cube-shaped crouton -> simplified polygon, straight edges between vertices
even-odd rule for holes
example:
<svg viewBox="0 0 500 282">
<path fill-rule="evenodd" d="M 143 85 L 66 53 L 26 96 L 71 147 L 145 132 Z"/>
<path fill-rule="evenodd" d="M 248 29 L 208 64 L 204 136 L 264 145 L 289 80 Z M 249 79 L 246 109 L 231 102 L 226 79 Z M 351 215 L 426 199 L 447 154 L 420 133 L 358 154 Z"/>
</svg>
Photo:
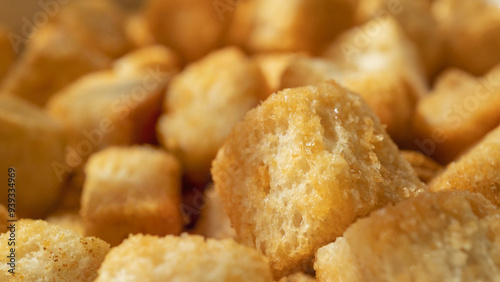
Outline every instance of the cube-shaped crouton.
<svg viewBox="0 0 500 282">
<path fill-rule="evenodd" d="M 130 237 L 119 246 L 111 250 L 99 270 L 99 275 L 96 282 L 121 280 L 125 277 L 132 281 L 223 281 L 227 282 L 232 281 L 273 281 L 265 257 L 254 250 L 236 243 L 231 239 L 223 240 L 205 239 L 200 236 L 193 236 L 183 235 L 179 237 L 171 236 L 160 238 L 153 236 L 136 235 Z"/>
<path fill-rule="evenodd" d="M 245 0 L 238 3 L 229 33 L 229 39 L 231 43 L 235 43 L 240 45 L 250 52 L 303 51 L 316 53 L 321 51 L 336 35 L 353 24 L 354 6 L 354 1 L 331 0 L 277 0 L 273 1 L 261 0 Z"/>
<path fill-rule="evenodd" d="M 415 171 L 420 180 L 425 183 L 428 183 L 443 171 L 443 167 L 432 159 L 419 152 L 415 151 L 407 150 L 402 150 L 401 153 L 406 160 L 408 161 Z"/>
<path fill-rule="evenodd" d="M 8 31 L 2 26 L 0 26 L 0 84 L 3 79 L 10 69 L 16 58 L 16 55 L 13 48 L 11 41 L 9 40 Z"/>
<path fill-rule="evenodd" d="M 90 158 L 85 168 L 86 177 L 82 194 L 81 213 L 84 223 L 86 235 L 98 236 L 112 245 L 117 245 L 131 233 L 141 233 L 159 235 L 178 234 L 182 231 L 183 223 L 180 208 L 180 179 L 181 175 L 180 164 L 172 155 L 151 147 L 112 147 L 95 154 Z"/>
<path fill-rule="evenodd" d="M 206 182 L 210 177 L 209 172 L 211 163 L 233 126 L 244 117 L 245 113 L 256 105 L 268 95 L 266 84 L 261 71 L 257 64 L 245 56 L 242 52 L 235 48 L 227 48 L 216 52 L 189 66 L 181 73 L 173 79 L 167 91 L 164 114 L 161 118 L 158 125 L 158 133 L 160 142 L 169 150 L 175 153 L 181 161 L 188 178 L 195 182 Z"/>
<path fill-rule="evenodd" d="M 369 217 L 358 220 L 347 229 L 342 238 L 319 249 L 316 254 L 315 269 L 319 281 L 495 281 L 500 275 L 500 216 L 500 210 L 479 194 L 463 191 L 449 192 L 426 193 L 373 212 Z"/>
<path fill-rule="evenodd" d="M 0 261 L 0 281 L 85 281 L 92 282 L 97 276 L 97 272 L 109 249 L 109 244 L 95 237 L 84 237 L 80 234 L 40 220 L 23 219 L 15 223 L 15 266 L 14 274 L 9 272 L 11 260 L 8 256 L 14 246 L 8 243 L 12 236 L 10 231 L 0 234 L 0 250 L 2 254 Z"/>
<path fill-rule="evenodd" d="M 144 14 L 148 26 L 153 35 L 156 42 L 163 44 L 170 47 L 178 53 L 186 61 L 191 62 L 199 59 L 218 47 L 222 46 L 224 36 L 228 26 L 230 13 L 226 14 L 227 18 L 218 15 L 217 0 L 151 0 L 145 5 Z"/>
<path fill-rule="evenodd" d="M 377 118 L 359 95 L 352 93 L 332 82 L 316 86 L 288 89 L 272 95 L 258 107 L 247 114 L 244 121 L 235 126 L 213 163 L 212 172 L 215 185 L 239 239 L 244 244 L 258 249 L 269 258 L 276 279 L 298 270 L 307 269 L 314 254 L 318 248 L 335 240 L 357 218 L 367 215 L 373 210 L 418 194 L 425 189 L 408 162 L 403 158 Z"/>
<path fill-rule="evenodd" d="M 500 36 L 500 6 L 497 1 L 491 0 L 463 1 L 461 0 L 438 0 L 433 2 L 433 12 L 443 32 L 445 40 L 445 53 L 448 65 L 460 68 L 475 75 L 481 75 L 500 62 Z"/>
<path fill-rule="evenodd" d="M 402 0 L 398 1 L 386 0 L 360 0 L 356 12 L 356 17 L 355 21 L 358 23 L 364 23 L 371 19 L 381 18 L 393 16 L 401 26 L 408 38 L 412 40 L 419 52 L 419 57 L 422 62 L 429 77 L 431 77 L 439 70 L 443 63 L 443 46 L 444 42 L 441 30 L 439 29 L 438 24 L 431 11 L 432 4 L 432 0 Z"/>
<path fill-rule="evenodd" d="M 0 168 L 4 173 L 0 174 L 0 180 L 10 189 L 15 189 L 16 209 L 17 217 L 27 217 L 42 218 L 53 207 L 59 197 L 67 175 L 66 170 L 60 170 L 65 166 L 65 147 L 67 143 L 67 137 L 63 127 L 60 123 L 51 118 L 38 108 L 18 98 L 0 95 Z M 7 207 L 9 197 L 7 197 L 7 188 L 5 188 L 5 197 L 0 197 L 0 202 Z M 9 176 L 11 167 L 14 171 L 12 177 Z M 15 183 L 12 187 L 8 187 L 8 183 Z M 8 182 L 8 178 L 16 180 Z"/>
<path fill-rule="evenodd" d="M 483 140 L 455 162 L 449 164 L 445 171 L 430 183 L 430 189 L 433 191 L 448 190 L 468 190 L 472 192 L 480 193 L 494 204 L 500 207 L 500 127 L 497 127 L 494 131 L 490 132 Z"/>
<path fill-rule="evenodd" d="M 451 69 L 443 73 L 438 79 L 432 92 L 421 99 L 416 108 L 413 123 L 416 138 L 414 144 L 427 155 L 443 163 L 447 163 L 455 159 L 462 153 L 477 142 L 490 131 L 500 124 L 500 69 L 500 65 L 481 78 L 474 77 L 458 69 Z"/>
<path fill-rule="evenodd" d="M 44 106 L 47 101 L 53 94 L 74 81 L 82 75 L 107 67 L 110 62 L 110 58 L 100 51 L 83 45 L 75 35 L 65 27 L 49 24 L 42 27 L 35 33 L 32 36 L 19 60 L 14 65 L 12 69 L 5 78 L 0 91 L 13 95 L 21 97 L 39 106 Z"/>
</svg>

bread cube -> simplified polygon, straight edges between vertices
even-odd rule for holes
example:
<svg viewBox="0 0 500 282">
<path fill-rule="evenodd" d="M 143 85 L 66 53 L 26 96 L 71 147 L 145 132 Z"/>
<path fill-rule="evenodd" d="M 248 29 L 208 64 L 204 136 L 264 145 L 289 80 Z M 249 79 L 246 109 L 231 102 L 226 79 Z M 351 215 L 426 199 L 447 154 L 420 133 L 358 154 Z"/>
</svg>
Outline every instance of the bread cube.
<svg viewBox="0 0 500 282">
<path fill-rule="evenodd" d="M 406 150 L 402 150 L 401 153 L 406 160 L 408 161 L 415 171 L 420 180 L 425 183 L 428 183 L 443 171 L 444 168 L 439 164 L 430 158 L 421 153 L 416 151 Z"/>
<path fill-rule="evenodd" d="M 451 190 L 467 190 L 473 192 L 481 193 L 486 198 L 498 206 L 500 205 L 500 125 L 489 134 L 468 152 L 455 162 L 449 164 L 441 175 L 436 178 L 429 184 L 432 191 Z"/>
<path fill-rule="evenodd" d="M 0 25 L 0 84 L 6 75 L 15 61 L 16 57 L 11 41 L 9 40 L 8 33 L 7 29 Z"/>
<path fill-rule="evenodd" d="M 300 270 L 307 270 L 314 254 L 318 248 L 335 240 L 355 219 L 367 215 L 373 210 L 418 194 L 425 189 L 408 162 L 402 157 L 376 117 L 359 95 L 352 93 L 332 82 L 315 86 L 287 89 L 272 95 L 258 107 L 248 112 L 243 121 L 234 127 L 213 163 L 212 170 L 215 186 L 222 200 L 240 242 L 259 250 L 269 258 L 275 279 Z"/>
<path fill-rule="evenodd" d="M 87 281 L 92 282 L 97 276 L 97 272 L 101 263 L 109 250 L 109 244 L 95 237 L 84 237 L 80 234 L 40 220 L 23 219 L 15 223 L 15 274 L 8 273 L 10 260 L 7 256 L 13 246 L 8 245 L 10 232 L 0 234 L 0 248 L 2 255 L 0 259 L 0 280 L 5 281 Z"/>
<path fill-rule="evenodd" d="M 182 57 L 185 61 L 190 62 L 197 60 L 201 58 L 222 45 L 224 36 L 230 20 L 219 16 L 216 2 L 212 0 L 151 0 L 147 2 L 144 11 L 144 16 L 147 22 L 147 25 L 154 37 L 155 41 L 170 47 Z"/>
<path fill-rule="evenodd" d="M 99 237 L 114 246 L 119 244 L 131 233 L 139 233 L 159 235 L 174 234 L 180 234 L 183 226 L 182 217 L 180 209 L 180 164 L 172 155 L 154 148 L 145 146 L 136 146 L 132 147 L 112 147 L 95 154 L 90 158 L 85 168 L 86 178 L 84 183 L 80 213 L 83 219 L 85 228 L 85 234 Z"/>
<path fill-rule="evenodd" d="M 205 239 L 200 236 L 189 236 L 184 234 L 180 237 L 170 236 L 159 238 L 154 236 L 140 235 L 131 236 L 119 246 L 111 250 L 99 270 L 99 275 L 96 282 L 120 280 L 124 277 L 132 281 L 234 281 L 273 281 L 265 257 L 254 250 L 238 244 L 231 240 L 223 240 Z"/>
<path fill-rule="evenodd" d="M 416 107 L 413 125 L 416 137 L 414 144 L 427 155 L 445 164 L 455 159 L 481 139 L 486 134 L 500 124 L 500 82 L 500 65 L 481 78 L 474 77 L 469 74 L 457 69 L 449 69 L 439 77 L 432 92 L 421 99 Z"/>
<path fill-rule="evenodd" d="M 8 168 L 14 169 L 16 209 L 17 217 L 24 217 L 41 218 L 49 212 L 61 195 L 62 188 L 67 177 L 67 173 L 65 159 L 65 148 L 67 144 L 67 137 L 63 127 L 60 123 L 51 118 L 39 109 L 25 101 L 14 97 L 0 95 L 0 170 L 4 172 L 0 174 L 0 180 L 5 186 L 5 196 L 0 198 L 1 204 L 8 206 L 7 187 L 9 177 Z"/>
<path fill-rule="evenodd" d="M 179 71 L 180 60 L 176 54 L 170 49 L 161 45 L 151 45 L 140 48 L 131 52 L 117 60 L 113 64 L 113 70 L 119 75 L 123 75 L 146 74 L 149 72 L 154 71 L 168 73 L 172 74 L 172 76 Z"/>
<path fill-rule="evenodd" d="M 325 45 L 342 31 L 353 24 L 355 1 L 329 0 L 277 0 L 273 1 L 261 0 L 246 0 L 237 5 L 229 33 L 229 42 L 240 45 L 249 51 L 254 53 L 263 52 L 302 51 L 316 53 L 320 52 Z"/>
<path fill-rule="evenodd" d="M 498 1 L 490 0 L 464 1 L 460 0 L 438 0 L 433 2 L 433 12 L 443 32 L 445 40 L 445 53 L 448 65 L 462 69 L 474 75 L 481 75 L 494 66 L 500 63 L 500 36 L 500 5 L 498 5 Z"/>
<path fill-rule="evenodd" d="M 209 171 L 211 163 L 233 126 L 244 117 L 245 113 L 256 105 L 268 95 L 266 84 L 260 69 L 253 61 L 249 59 L 238 49 L 229 47 L 218 51 L 191 65 L 173 79 L 167 91 L 165 106 L 165 111 L 158 124 L 157 129 L 160 143 L 170 151 L 174 152 L 181 161 L 188 178 L 197 183 L 204 183 L 210 179 Z"/>
<path fill-rule="evenodd" d="M 288 52 L 286 53 L 280 53 L 260 54 L 255 56 L 254 58 L 257 63 L 260 67 L 267 83 L 267 85 L 270 94 L 281 90 L 281 79 L 284 72 L 288 66 L 299 54 L 295 53 Z"/>
<path fill-rule="evenodd" d="M 318 280 L 323 281 L 483 281 L 495 281 L 500 275 L 500 216 L 500 210 L 480 195 L 466 191 L 427 193 L 403 201 L 393 206 L 388 206 L 372 213 L 369 217 L 360 219 L 349 227 L 342 238 L 319 249 L 316 254 L 315 268 Z"/>
</svg>

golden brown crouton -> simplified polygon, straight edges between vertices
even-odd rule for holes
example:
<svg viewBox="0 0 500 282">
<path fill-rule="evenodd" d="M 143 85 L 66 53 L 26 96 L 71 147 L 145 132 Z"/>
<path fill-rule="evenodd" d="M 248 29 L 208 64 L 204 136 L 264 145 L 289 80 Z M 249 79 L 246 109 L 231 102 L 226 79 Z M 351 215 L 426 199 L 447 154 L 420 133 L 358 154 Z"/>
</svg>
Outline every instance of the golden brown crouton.
<svg viewBox="0 0 500 282">
<path fill-rule="evenodd" d="M 100 51 L 83 45 L 75 35 L 64 27 L 49 24 L 41 28 L 35 33 L 32 36 L 19 60 L 14 65 L 12 69 L 5 78 L 2 87 L 2 92 L 21 97 L 39 106 L 43 106 L 53 94 L 77 79 L 79 77 L 90 72 L 105 68 L 109 65 L 111 59 Z"/>
<path fill-rule="evenodd" d="M 340 32 L 353 24 L 353 17 L 355 1 L 331 0 L 276 0 L 272 1 L 262 0 L 245 0 L 238 4 L 229 33 L 229 41 L 240 45 L 250 52 L 303 51 L 316 53 L 322 50 L 329 41 Z"/>
<path fill-rule="evenodd" d="M 453 160 L 470 147 L 480 140 L 490 131 L 500 124 L 500 70 L 500 66 L 488 73 L 482 78 L 477 78 L 457 69 L 451 69 L 442 74 L 437 81 L 435 87 L 432 92 L 421 99 L 417 106 L 413 123 L 416 137 L 414 143 L 424 153 L 443 163 L 447 163 Z"/>
<path fill-rule="evenodd" d="M 416 172 L 420 180 L 425 183 L 428 183 L 440 173 L 443 171 L 443 167 L 430 158 L 419 152 L 407 150 L 404 150 L 400 152 L 403 156 L 410 164 Z"/>
<path fill-rule="evenodd" d="M 179 207 L 180 203 L 180 164 L 172 155 L 154 148 L 137 146 L 135 147 L 112 147 L 95 154 L 90 158 L 85 168 L 86 177 L 82 194 L 81 213 L 85 227 L 85 234 L 99 237 L 112 245 L 117 245 L 131 233 L 141 233 L 158 235 L 175 234 L 180 234 L 183 226 L 182 217 Z"/>
<path fill-rule="evenodd" d="M 449 65 L 460 68 L 475 75 L 480 75 L 482 74 L 500 62 L 500 36 L 500 6 L 497 1 L 493 0 L 461 1 L 463 0 L 435 0 L 433 6 L 433 12 L 443 32 L 445 40 L 445 54 Z"/>
<path fill-rule="evenodd" d="M 500 127 L 490 133 L 479 143 L 467 153 L 461 157 L 455 162 L 451 163 L 442 174 L 430 183 L 430 189 L 434 191 L 447 190 L 467 190 L 480 193 L 494 204 L 500 207 Z"/>
<path fill-rule="evenodd" d="M 315 270 L 319 281 L 450 281 L 494 281 L 500 276 L 500 210 L 479 194 L 461 191 L 453 192 L 427 193 L 403 201 L 393 206 L 389 206 L 373 212 L 369 217 L 360 219 L 349 227 L 342 238 L 338 238 L 336 242 L 320 248 L 316 254 Z"/>
<path fill-rule="evenodd" d="M 97 272 L 101 263 L 109 250 L 109 244 L 95 237 L 84 237 L 80 234 L 40 220 L 23 219 L 15 223 L 15 274 L 9 273 L 11 259 L 7 257 L 14 246 L 8 245 L 8 239 L 12 238 L 10 232 L 0 234 L 0 248 L 2 255 L 0 259 L 0 280 L 5 281 L 93 281 L 97 276 Z"/>
<path fill-rule="evenodd" d="M 0 83 L 1 83 L 3 79 L 10 69 L 16 58 L 16 55 L 13 48 L 8 36 L 8 32 L 4 27 L 0 25 Z"/>
<path fill-rule="evenodd" d="M 178 53 L 185 60 L 189 62 L 194 61 L 199 59 L 218 47 L 220 47 L 230 19 L 219 18 L 218 14 L 214 6 L 216 2 L 213 0 L 151 0 L 147 2 L 144 13 L 148 26 L 157 42 L 170 47 Z"/>
<path fill-rule="evenodd" d="M 235 230 L 232 227 L 228 216 L 224 209 L 222 201 L 216 190 L 214 188 L 212 184 L 204 191 L 204 203 L 200 210 L 201 214 L 196 223 L 195 227 L 190 233 L 201 235 L 208 238 L 221 239 L 236 238 Z"/>
<path fill-rule="evenodd" d="M 14 169 L 16 207 L 17 216 L 39 218 L 43 217 L 53 206 L 60 195 L 66 176 L 60 173 L 59 168 L 65 164 L 65 154 L 64 150 L 67 143 L 66 134 L 61 124 L 49 117 L 38 108 L 18 98 L 0 95 L 0 170 L 4 172 L 0 174 L 0 181 L 7 187 L 9 177 L 8 173 L 9 167 Z M 5 194 L 0 199 L 0 204 L 8 205 L 7 188 L 4 188 Z"/>
<path fill-rule="evenodd" d="M 401 26 L 408 38 L 412 40 L 417 48 L 427 74 L 431 77 L 438 71 L 443 63 L 443 37 L 438 27 L 437 22 L 433 16 L 431 10 L 432 0 L 401 0 L 397 1 L 387 0 L 360 0 L 356 12 L 356 22 L 361 23 L 367 22 L 368 20 L 393 16 Z"/>
<path fill-rule="evenodd" d="M 243 118 L 246 112 L 255 106 L 268 95 L 265 81 L 259 67 L 236 48 L 227 48 L 216 52 L 189 66 L 181 73 L 173 79 L 168 89 L 165 104 L 165 113 L 161 118 L 158 125 L 158 133 L 160 142 L 169 150 L 175 153 L 181 161 L 188 177 L 195 182 L 203 183 L 209 179 L 209 171 L 211 163 L 232 127 Z"/>
<path fill-rule="evenodd" d="M 258 107 L 247 114 L 244 121 L 235 126 L 213 163 L 212 172 L 216 188 L 222 200 L 239 240 L 246 245 L 255 247 L 268 257 L 276 279 L 295 271 L 306 269 L 315 252 L 318 248 L 335 240 L 356 218 L 364 216 L 373 210 L 418 194 L 425 189 L 408 162 L 402 157 L 374 114 L 358 94 L 354 94 L 332 82 L 319 85 L 285 90 L 272 95 Z"/>
<path fill-rule="evenodd" d="M 219 281 L 227 282 L 234 281 L 272 281 L 271 274 L 265 258 L 255 250 L 239 245 L 232 240 L 223 240 L 205 239 L 200 236 L 194 236 L 182 235 L 181 237 L 169 236 L 162 238 L 152 236 L 136 235 L 130 237 L 119 246 L 112 249 L 101 266 L 96 282 L 129 280 L 136 281 Z"/>
</svg>

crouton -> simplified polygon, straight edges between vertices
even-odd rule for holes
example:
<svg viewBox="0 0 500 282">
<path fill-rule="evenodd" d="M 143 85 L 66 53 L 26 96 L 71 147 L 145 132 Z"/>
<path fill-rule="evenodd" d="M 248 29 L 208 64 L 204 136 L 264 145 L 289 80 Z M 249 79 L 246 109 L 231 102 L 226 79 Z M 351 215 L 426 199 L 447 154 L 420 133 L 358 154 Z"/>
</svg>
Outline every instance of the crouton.
<svg viewBox="0 0 500 282">
<path fill-rule="evenodd" d="M 131 233 L 139 233 L 159 235 L 174 234 L 180 234 L 183 226 L 182 216 L 180 210 L 180 164 L 172 155 L 150 147 L 113 147 L 94 154 L 89 160 L 85 168 L 86 178 L 84 183 L 80 213 L 83 219 L 86 235 L 96 236 L 108 242 L 113 246 L 117 245 Z"/>
<path fill-rule="evenodd" d="M 0 95 L 0 156 L 0 168 L 4 173 L 0 174 L 0 181 L 7 185 L 9 176 L 7 172 L 10 167 L 14 169 L 16 208 L 17 216 L 22 217 L 42 218 L 54 205 L 60 196 L 63 185 L 67 175 L 61 172 L 60 168 L 65 167 L 65 147 L 67 143 L 67 137 L 62 124 L 49 117 L 41 110 L 27 102 L 15 97 Z M 7 205 L 9 200 L 6 193 L 5 197 L 0 197 L 0 203 Z"/>
<path fill-rule="evenodd" d="M 268 95 L 265 81 L 259 67 L 236 48 L 227 48 L 216 52 L 189 66 L 173 79 L 167 91 L 165 106 L 165 111 L 158 124 L 157 129 L 160 143 L 169 150 L 175 153 L 182 163 L 187 177 L 195 182 L 203 183 L 209 180 L 210 176 L 209 171 L 211 163 L 232 127 L 243 118 L 246 112 L 255 106 Z"/>
<path fill-rule="evenodd" d="M 284 72 L 290 63 L 294 61 L 294 58 L 299 55 L 296 53 L 272 53 L 268 54 L 260 54 L 254 57 L 255 60 L 260 67 L 267 83 L 267 85 L 270 94 L 281 90 L 281 78 Z"/>
<path fill-rule="evenodd" d="M 212 172 L 216 189 L 220 196 L 240 242 L 257 249 L 267 256 L 276 279 L 299 270 L 307 270 L 314 253 L 318 248 L 335 240 L 357 218 L 367 215 L 373 210 L 418 194 L 425 189 L 408 162 L 402 156 L 374 114 L 359 96 L 331 82 L 317 86 L 288 89 L 272 95 L 257 108 L 247 113 L 244 120 L 233 129 L 213 163 Z"/>
<path fill-rule="evenodd" d="M 427 193 L 403 201 L 393 206 L 388 206 L 372 213 L 369 217 L 360 219 L 349 227 L 342 238 L 319 249 L 316 254 L 315 268 L 317 277 L 320 281 L 451 281 L 493 281 L 500 276 L 500 210 L 479 194 L 462 191 Z"/>
<path fill-rule="evenodd" d="M 7 256 L 13 246 L 8 245 L 10 232 L 0 234 L 0 248 L 2 255 L 0 259 L 0 280 L 5 281 L 93 281 L 97 276 L 97 272 L 101 263 L 109 250 L 109 244 L 95 237 L 84 237 L 80 234 L 48 223 L 42 220 L 22 219 L 15 223 L 15 274 L 8 272 L 10 260 Z"/>
<path fill-rule="evenodd" d="M 416 151 L 406 150 L 402 150 L 401 153 L 403 156 L 411 165 L 416 172 L 420 180 L 425 183 L 428 183 L 443 171 L 444 168 L 439 164 L 430 158 L 421 153 Z"/>
<path fill-rule="evenodd" d="M 74 231 L 75 232 L 84 235 L 85 233 L 83 222 L 82 218 L 77 211 L 57 210 L 57 211 L 47 216 L 46 221 L 51 224 L 59 226 L 62 228 Z"/>
<path fill-rule="evenodd" d="M 200 236 L 191 236 L 185 235 L 178 237 L 169 235 L 163 238 L 153 236 L 135 235 L 130 237 L 119 246 L 111 250 L 99 270 L 99 275 L 96 282 L 119 280 L 126 278 L 135 281 L 226 281 L 273 281 L 265 257 L 254 250 L 244 246 L 239 245 L 232 240 L 223 240 L 205 239 Z"/>
</svg>

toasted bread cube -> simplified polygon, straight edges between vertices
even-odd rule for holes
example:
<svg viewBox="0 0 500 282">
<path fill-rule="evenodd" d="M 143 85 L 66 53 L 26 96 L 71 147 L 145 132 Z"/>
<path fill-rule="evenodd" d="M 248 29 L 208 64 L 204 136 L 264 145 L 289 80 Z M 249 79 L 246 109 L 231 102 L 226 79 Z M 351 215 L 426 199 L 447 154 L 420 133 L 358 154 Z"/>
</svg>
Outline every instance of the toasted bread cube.
<svg viewBox="0 0 500 282">
<path fill-rule="evenodd" d="M 433 12 L 443 32 L 445 40 L 445 54 L 449 65 L 460 68 L 474 75 L 481 75 L 500 62 L 500 36 L 500 6 L 497 1 L 493 0 L 461 1 L 463 0 L 436 0 L 433 5 Z"/>
<path fill-rule="evenodd" d="M 135 147 L 112 147 L 95 154 L 90 158 L 85 168 L 86 177 L 82 194 L 81 213 L 85 228 L 85 234 L 99 237 L 111 244 L 112 246 L 117 245 L 130 234 L 141 233 L 158 235 L 175 234 L 180 234 L 183 226 L 182 217 L 180 209 L 180 164 L 172 155 L 154 148 L 137 146 Z"/>
<path fill-rule="evenodd" d="M 450 69 L 442 74 L 438 79 L 432 92 L 421 99 L 416 107 L 413 125 L 416 137 L 414 144 L 427 155 L 443 163 L 447 163 L 455 159 L 462 153 L 477 142 L 490 131 L 500 124 L 500 82 L 500 65 L 492 70 L 482 78 L 477 78 L 457 69 Z"/>
<path fill-rule="evenodd" d="M 116 58 L 121 56 L 131 49 L 131 44 L 128 39 L 125 32 L 126 15 L 119 5 L 115 1 L 109 0 L 73 0 L 62 6 L 60 10 L 52 20 L 55 24 L 66 27 L 73 34 L 85 45 L 100 51 L 112 58 Z"/>
<path fill-rule="evenodd" d="M 223 38 L 229 23 L 229 19 L 219 18 L 217 10 L 214 0 L 149 0 L 145 7 L 144 14 L 149 28 L 157 42 L 170 47 L 178 53 L 185 61 L 189 62 L 197 60 L 219 47 L 222 46 Z"/>
<path fill-rule="evenodd" d="M 15 274 L 8 273 L 10 260 L 7 256 L 12 246 L 8 245 L 10 232 L 0 234 L 0 248 L 2 255 L 0 259 L 0 280 L 6 281 L 93 281 L 97 276 L 97 272 L 109 249 L 109 244 L 95 237 L 85 237 L 77 233 L 46 222 L 42 220 L 22 219 L 15 223 Z"/>
<path fill-rule="evenodd" d="M 71 83 L 81 76 L 88 73 L 107 67 L 110 62 L 110 58 L 101 52 L 84 45 L 77 39 L 75 35 L 64 27 L 49 24 L 40 28 L 38 32 L 34 33 L 27 45 L 21 57 L 14 65 L 11 72 L 6 76 L 1 89 L 2 92 L 20 97 L 40 106 L 44 106 L 48 99 L 55 93 Z"/>
<path fill-rule="evenodd" d="M 238 3 L 229 33 L 230 42 L 238 44 L 251 52 L 262 52 L 303 51 L 315 53 L 320 51 L 339 33 L 353 24 L 354 6 L 354 1 L 331 0 L 277 0 L 273 1 L 261 0 L 249 0 Z"/>
<path fill-rule="evenodd" d="M 430 183 L 430 188 L 433 191 L 448 190 L 467 190 L 473 192 L 481 193 L 486 198 L 499 207 L 500 205 L 500 126 L 499 126 L 468 152 L 456 161 L 448 165 L 444 172 Z"/>
<path fill-rule="evenodd" d="M 12 44 L 9 39 L 8 35 L 8 31 L 2 26 L 0 26 L 0 84 L 6 75 L 15 61 L 16 57 Z"/>
<path fill-rule="evenodd" d="M 278 281 L 281 282 L 313 282 L 317 281 L 313 276 L 300 272 L 282 278 Z"/>
<path fill-rule="evenodd" d="M 428 183 L 443 171 L 444 168 L 439 164 L 430 158 L 419 152 L 415 151 L 406 150 L 402 150 L 401 153 L 403 156 L 410 164 L 416 172 L 420 180 L 425 183 Z"/>
<path fill-rule="evenodd" d="M 24 217 L 41 218 L 47 214 L 59 198 L 66 176 L 58 169 L 65 166 L 65 147 L 67 143 L 67 137 L 62 125 L 48 116 L 38 108 L 18 98 L 0 95 L 0 156 L 0 168 L 4 173 L 0 174 L 0 180 L 7 188 L 9 175 L 9 167 L 14 169 L 16 209 L 17 216 Z M 7 193 L 4 197 L 0 197 L 0 202 L 7 207 L 8 201 Z"/>
<path fill-rule="evenodd" d="M 389 137 L 376 117 L 359 95 L 354 94 L 332 82 L 317 86 L 289 89 L 273 94 L 257 108 L 247 113 L 245 119 L 234 128 L 218 154 L 211 170 L 217 191 L 221 197 L 239 240 L 247 246 L 255 247 L 268 257 L 276 279 L 299 270 L 306 270 L 317 248 L 335 240 L 357 218 L 367 215 L 373 210 L 418 194 L 425 189 L 408 162 L 400 154 L 396 146 Z"/>
<path fill-rule="evenodd" d="M 179 72 L 180 60 L 174 52 L 168 48 L 161 45 L 152 45 L 143 47 L 131 52 L 117 60 L 113 64 L 113 70 L 119 75 L 125 75 L 139 73 L 146 73 L 149 71 L 159 71 L 174 74 Z"/>
<path fill-rule="evenodd" d="M 163 238 L 153 236 L 137 235 L 131 236 L 119 246 L 111 250 L 99 270 L 99 275 L 96 282 L 121 280 L 125 277 L 132 281 L 224 281 L 272 281 L 271 275 L 266 258 L 254 250 L 238 244 L 229 239 L 220 241 L 212 239 L 205 240 L 202 236 L 183 235 L 179 237 L 169 235 Z"/>
<path fill-rule="evenodd" d="M 188 178 L 195 182 L 202 183 L 210 179 L 209 171 L 211 163 L 233 126 L 244 117 L 245 113 L 256 105 L 268 95 L 264 78 L 257 64 L 245 56 L 242 52 L 235 48 L 227 48 L 216 52 L 189 66 L 181 73 L 173 79 L 168 89 L 165 104 L 165 112 L 158 123 L 158 132 L 160 143 L 168 149 L 176 154 L 181 161 Z"/>
<path fill-rule="evenodd" d="M 431 11 L 432 0 L 403 0 L 399 1 L 385 0 L 360 0 L 356 12 L 356 23 L 364 23 L 372 19 L 381 18 L 392 16 L 397 20 L 408 37 L 415 45 L 420 54 L 419 58 L 422 62 L 428 76 L 431 77 L 440 69 L 443 63 L 443 48 L 444 42 L 442 33 L 439 29 L 438 24 Z"/>
<path fill-rule="evenodd" d="M 500 216 L 500 210 L 479 194 L 462 191 L 427 193 L 405 200 L 393 206 L 388 206 L 372 213 L 369 217 L 360 219 L 349 227 L 342 238 L 333 243 L 320 248 L 316 254 L 315 270 L 319 281 L 484 281 L 495 281 L 500 275 Z"/>
<path fill-rule="evenodd" d="M 201 214 L 197 221 L 194 230 L 190 233 L 201 235 L 207 238 L 222 239 L 236 238 L 235 230 L 232 227 L 228 216 L 224 209 L 222 201 L 216 190 L 214 188 L 211 184 L 204 192 L 204 203 L 200 210 Z"/>
</svg>

